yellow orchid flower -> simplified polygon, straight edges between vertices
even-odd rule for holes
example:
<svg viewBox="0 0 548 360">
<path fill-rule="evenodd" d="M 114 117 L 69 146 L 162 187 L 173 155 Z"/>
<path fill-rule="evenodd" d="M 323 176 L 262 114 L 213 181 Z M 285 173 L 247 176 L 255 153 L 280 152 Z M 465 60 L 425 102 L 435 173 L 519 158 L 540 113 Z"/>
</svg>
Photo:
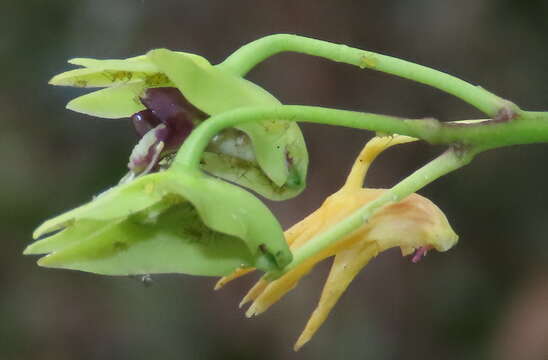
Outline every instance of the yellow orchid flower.
<svg viewBox="0 0 548 360">
<path fill-rule="evenodd" d="M 334 260 L 319 302 L 294 347 L 295 352 L 308 342 L 326 319 L 329 313 L 355 276 L 373 258 L 381 252 L 394 247 L 400 247 L 403 255 L 409 255 L 416 252 L 411 261 L 416 262 L 431 249 L 446 251 L 456 244 L 458 237 L 452 229 L 442 211 L 428 199 L 417 194 L 413 194 L 399 202 L 383 207 L 358 229 L 333 245 L 302 263 L 275 280 L 269 282 L 265 277 L 258 281 L 242 300 L 240 307 L 249 302 L 253 301 L 246 313 L 247 317 L 261 314 L 297 285 L 298 281 L 305 275 L 319 262 L 334 255 Z M 362 206 L 374 200 L 387 190 L 366 188 L 362 187 L 364 178 L 371 163 L 381 152 L 393 145 L 411 142 L 418 139 L 405 136 L 374 137 L 367 143 L 356 160 L 346 181 L 341 189 L 327 198 L 320 208 L 285 232 L 285 238 L 293 252 L 319 234 L 324 232 Z M 219 289 L 230 281 L 254 270 L 250 268 L 241 268 L 230 275 L 220 279 L 214 289 Z"/>
</svg>

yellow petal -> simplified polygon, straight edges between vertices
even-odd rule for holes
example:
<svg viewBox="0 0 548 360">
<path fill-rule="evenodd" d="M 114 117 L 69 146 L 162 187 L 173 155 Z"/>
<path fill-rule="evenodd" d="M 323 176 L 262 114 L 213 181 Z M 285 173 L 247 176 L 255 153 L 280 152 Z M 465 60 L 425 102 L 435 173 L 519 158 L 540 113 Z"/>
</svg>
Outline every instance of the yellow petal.
<svg viewBox="0 0 548 360">
<path fill-rule="evenodd" d="M 368 141 L 357 158 L 350 172 L 344 185 L 341 190 L 345 189 L 350 190 L 356 190 L 362 188 L 364 179 L 371 164 L 379 154 L 390 147 L 395 145 L 417 141 L 418 139 L 413 137 L 397 135 L 391 136 L 375 137 Z"/>
<path fill-rule="evenodd" d="M 267 286 L 258 294 L 253 288 L 245 297 L 249 297 L 253 292 L 253 296 L 258 295 L 246 312 L 246 316 L 249 317 L 261 314 L 288 292 L 294 288 L 302 277 L 309 273 L 316 263 L 315 261 L 310 261 L 310 260 L 288 272 L 281 277 L 267 284 Z"/>
<path fill-rule="evenodd" d="M 297 351 L 305 344 L 309 341 L 326 319 L 332 309 L 354 278 L 359 272 L 371 259 L 377 255 L 378 251 L 376 244 L 365 241 L 360 241 L 353 246 L 337 254 L 334 259 L 328 278 L 324 286 L 319 303 L 312 314 L 299 338 L 294 346 L 294 350 Z"/>
<path fill-rule="evenodd" d="M 287 242 L 290 247 L 294 243 L 296 239 L 302 235 L 305 231 L 311 227 L 311 224 L 315 221 L 316 213 L 317 212 L 313 212 L 305 218 L 294 225 L 285 231 L 284 235 Z"/>
<path fill-rule="evenodd" d="M 289 271 L 279 278 L 269 283 L 263 279 L 251 289 L 241 302 L 240 306 L 250 301 L 254 300 L 246 313 L 247 317 L 261 314 L 295 287 L 303 276 L 309 273 L 316 264 L 344 249 L 354 242 L 362 238 L 369 228 L 365 224 L 362 228 L 323 251 L 315 255 L 299 266 Z M 379 196 L 382 191 L 376 190 L 363 190 L 356 193 L 344 192 L 333 195 L 317 210 L 304 220 L 307 226 L 295 228 L 291 236 L 291 250 L 298 248 L 314 237 L 345 217 L 349 213 L 363 204 Z"/>
<path fill-rule="evenodd" d="M 400 202 L 387 206 L 375 214 L 369 221 L 368 239 L 377 243 L 381 252 L 393 247 L 400 247 L 403 255 L 408 255 L 416 249 L 425 246 L 432 246 L 438 251 L 446 251 L 455 245 L 458 240 L 458 236 L 453 230 L 443 212 L 430 200 L 417 194 L 412 194 Z"/>
<path fill-rule="evenodd" d="M 229 282 L 240 277 L 245 275 L 255 270 L 255 268 L 241 268 L 237 269 L 232 273 L 226 276 L 220 278 L 217 282 L 214 287 L 214 290 L 219 290 Z"/>
<path fill-rule="evenodd" d="M 266 279 L 261 278 L 248 292 L 241 301 L 238 308 L 242 308 L 247 302 L 254 301 L 265 289 L 269 284 L 269 283 Z"/>
</svg>

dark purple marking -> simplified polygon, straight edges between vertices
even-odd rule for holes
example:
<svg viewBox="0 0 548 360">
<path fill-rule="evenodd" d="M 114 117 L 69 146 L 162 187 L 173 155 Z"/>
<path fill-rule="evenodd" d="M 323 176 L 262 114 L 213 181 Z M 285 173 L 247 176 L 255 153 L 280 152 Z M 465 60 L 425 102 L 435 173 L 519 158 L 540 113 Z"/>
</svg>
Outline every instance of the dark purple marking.
<svg viewBox="0 0 548 360">
<path fill-rule="evenodd" d="M 171 87 L 161 87 L 159 88 L 151 88 L 147 89 L 141 98 L 141 102 L 147 107 L 148 112 L 141 115 L 147 124 L 152 124 L 152 128 L 159 123 L 163 123 L 170 132 L 164 140 L 166 150 L 176 150 L 193 129 L 193 120 L 204 120 L 208 116 L 192 105 L 181 93 L 177 88 Z"/>
<path fill-rule="evenodd" d="M 170 132 L 164 140 L 166 150 L 176 150 L 183 142 L 193 129 L 193 120 L 204 120 L 208 116 L 192 105 L 181 93 L 177 88 L 169 87 L 163 87 L 159 88 L 151 88 L 147 89 L 141 99 L 141 101 L 158 121 L 166 126 Z"/>
<path fill-rule="evenodd" d="M 150 131 L 154 131 L 155 142 L 150 147 L 145 155 L 138 156 L 131 161 L 137 169 L 143 167 L 154 170 L 160 158 L 160 154 L 156 154 L 156 147 L 161 141 L 164 145 L 162 151 L 174 151 L 178 149 L 193 129 L 194 125 L 194 121 L 203 121 L 209 116 L 192 105 L 181 93 L 177 88 L 170 87 L 148 88 L 140 99 L 146 109 L 132 115 L 131 119 L 135 129 L 139 136 L 141 138 Z M 150 162 L 156 162 L 151 165 Z"/>
</svg>

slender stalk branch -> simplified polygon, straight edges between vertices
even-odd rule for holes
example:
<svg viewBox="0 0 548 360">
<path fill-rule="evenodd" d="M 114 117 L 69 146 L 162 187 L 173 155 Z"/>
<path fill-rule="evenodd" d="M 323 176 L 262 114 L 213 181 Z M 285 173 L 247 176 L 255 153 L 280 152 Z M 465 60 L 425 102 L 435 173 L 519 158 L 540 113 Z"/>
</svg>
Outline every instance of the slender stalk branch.
<svg viewBox="0 0 548 360">
<path fill-rule="evenodd" d="M 401 200 L 442 176 L 459 168 L 469 163 L 477 152 L 473 149 L 461 150 L 455 148 L 451 148 L 444 153 L 409 176 L 387 191 L 381 196 L 375 200 L 365 205 L 341 221 L 325 232 L 320 234 L 296 250 L 293 254 L 293 260 L 281 273 L 269 274 L 269 277 L 277 277 L 294 268 L 309 258 L 319 253 L 360 227 L 377 211 L 383 207 Z"/>
<path fill-rule="evenodd" d="M 264 37 L 245 45 L 237 50 L 218 66 L 242 77 L 259 63 L 276 54 L 283 52 L 296 52 L 324 58 L 335 61 L 383 72 L 428 85 L 453 95 L 472 105 L 493 119 L 503 109 L 508 109 L 514 113 L 519 113 L 519 108 L 515 105 L 478 86 L 473 85 L 465 81 L 443 72 L 400 59 L 385 55 L 319 40 L 296 35 L 278 34 Z"/>
<path fill-rule="evenodd" d="M 421 132 L 416 128 L 429 126 L 431 121 L 437 121 L 428 119 L 425 124 L 422 120 L 408 121 L 397 117 L 324 108 L 320 107 L 286 105 L 251 107 L 240 108 L 216 115 L 205 121 L 196 128 L 185 141 L 179 151 L 171 167 L 182 164 L 196 168 L 199 164 L 202 154 L 212 137 L 222 130 L 242 123 L 284 119 L 284 120 L 327 124 L 389 133 L 410 134 L 417 135 Z"/>
<path fill-rule="evenodd" d="M 250 107 L 236 109 L 212 117 L 197 127 L 185 141 L 178 153 L 172 167 L 183 166 L 189 166 L 197 168 L 203 152 L 212 137 L 223 129 L 247 122 L 285 119 L 283 120 L 328 124 L 393 134 L 406 135 L 422 139 L 433 144 L 461 144 L 474 147 L 480 151 L 510 145 L 548 142 L 548 112 L 522 112 L 521 116 L 507 121 L 490 120 L 478 122 L 461 122 L 441 123 L 434 119 L 419 119 L 413 120 L 390 116 L 309 106 L 287 105 Z"/>
</svg>

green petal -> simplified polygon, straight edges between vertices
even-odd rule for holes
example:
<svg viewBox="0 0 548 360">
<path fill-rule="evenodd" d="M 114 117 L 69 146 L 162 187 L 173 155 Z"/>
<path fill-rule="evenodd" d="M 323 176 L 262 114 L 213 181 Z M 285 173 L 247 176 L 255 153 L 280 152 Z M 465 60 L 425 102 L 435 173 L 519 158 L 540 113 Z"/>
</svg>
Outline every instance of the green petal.
<svg viewBox="0 0 548 360">
<path fill-rule="evenodd" d="M 99 117 L 112 119 L 129 117 L 135 113 L 145 109 L 139 99 L 139 95 L 144 91 L 146 85 L 142 82 L 135 83 L 106 88 L 79 97 L 74 99 L 67 104 L 67 109 L 86 114 Z"/>
</svg>

